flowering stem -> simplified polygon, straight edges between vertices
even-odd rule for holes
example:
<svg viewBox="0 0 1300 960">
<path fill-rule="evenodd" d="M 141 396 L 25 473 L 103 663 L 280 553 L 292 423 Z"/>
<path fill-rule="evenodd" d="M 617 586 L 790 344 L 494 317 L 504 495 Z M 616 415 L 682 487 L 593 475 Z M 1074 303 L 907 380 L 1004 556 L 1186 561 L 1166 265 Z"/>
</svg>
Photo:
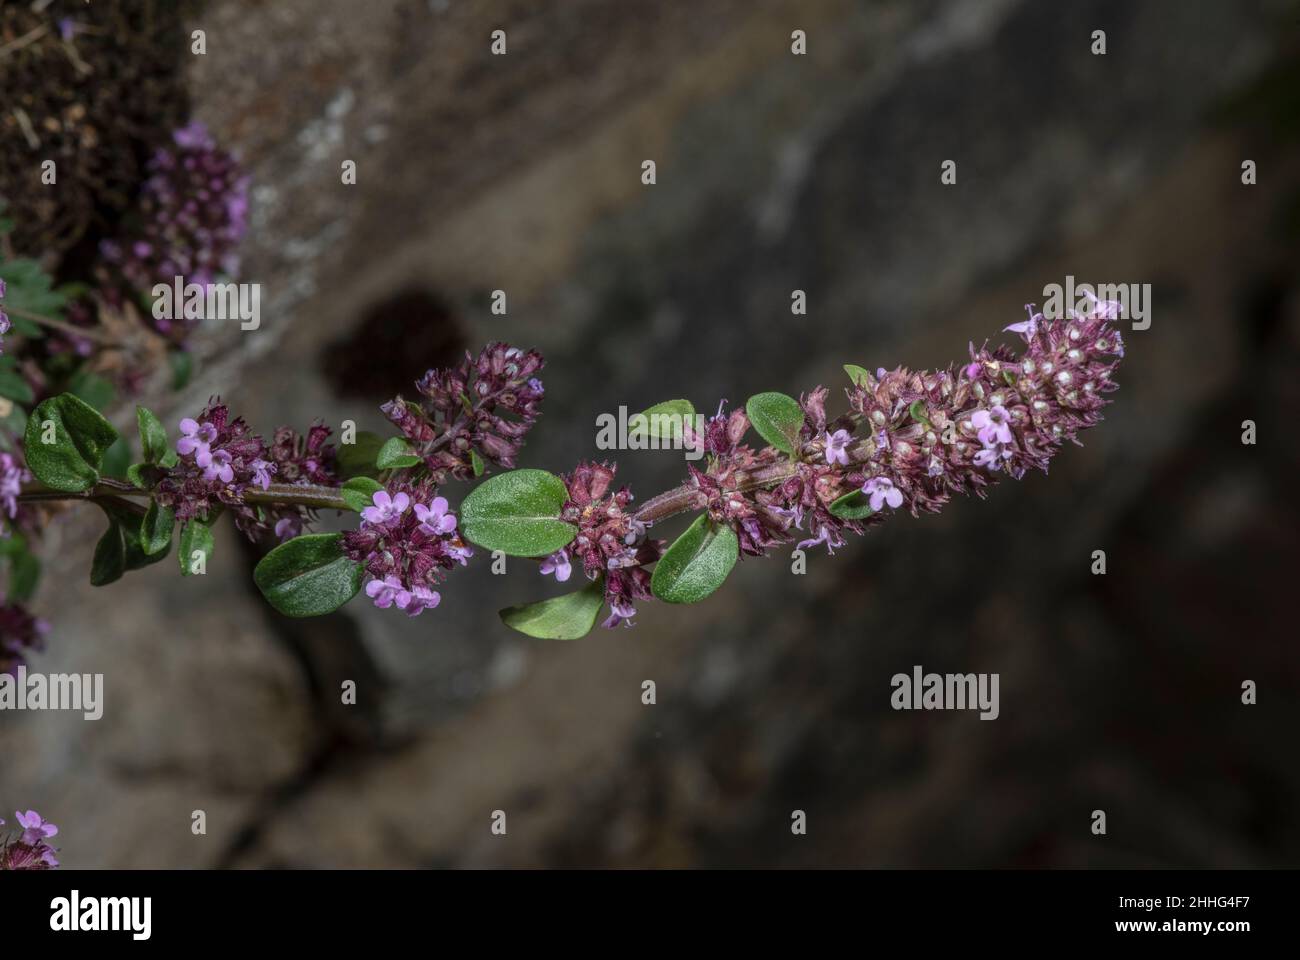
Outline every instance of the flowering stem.
<svg viewBox="0 0 1300 960">
<path fill-rule="evenodd" d="M 312 509 L 333 509 L 347 511 L 351 509 L 337 488 L 308 485 L 276 484 L 272 483 L 266 490 L 247 488 L 240 498 L 247 504 L 278 504 L 304 507 Z M 111 498 L 115 500 L 125 497 L 150 497 L 150 491 L 138 488 L 129 483 L 111 478 L 102 478 L 86 491 L 70 492 L 54 490 L 38 485 L 27 488 L 16 498 L 23 502 L 74 500 L 98 501 Z"/>
<path fill-rule="evenodd" d="M 686 483 L 649 499 L 642 504 L 634 518 L 645 523 L 653 523 L 687 511 L 704 508 L 708 499 L 693 483 Z M 795 475 L 798 462 L 823 454 L 820 444 L 810 444 L 801 449 L 799 458 L 790 458 L 750 472 L 737 471 L 735 490 L 744 492 L 776 486 Z M 872 439 L 864 439 L 846 449 L 850 462 L 862 462 L 870 458 L 876 448 Z"/>
<path fill-rule="evenodd" d="M 310 509 L 333 509 L 347 512 L 352 509 L 342 496 L 339 489 L 325 486 L 272 483 L 264 490 L 253 487 L 246 488 L 240 498 L 247 504 L 285 505 L 302 507 Z"/>
</svg>

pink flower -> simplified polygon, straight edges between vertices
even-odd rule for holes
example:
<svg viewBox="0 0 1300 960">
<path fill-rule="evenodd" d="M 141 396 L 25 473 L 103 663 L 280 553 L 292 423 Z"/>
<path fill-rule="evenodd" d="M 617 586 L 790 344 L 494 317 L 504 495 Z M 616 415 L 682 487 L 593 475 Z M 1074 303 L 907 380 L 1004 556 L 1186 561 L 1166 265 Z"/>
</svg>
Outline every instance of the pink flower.
<svg viewBox="0 0 1300 960">
<path fill-rule="evenodd" d="M 57 835 L 59 831 L 57 826 L 43 819 L 39 813 L 34 810 L 29 810 L 25 813 L 16 810 L 16 817 L 19 825 L 23 827 L 22 842 L 29 845 L 35 845 L 41 843 L 47 838 Z"/>
<path fill-rule="evenodd" d="M 231 464 L 232 458 L 230 453 L 224 450 L 220 450 L 213 452 L 209 452 L 207 458 L 208 462 L 204 469 L 203 478 L 209 481 L 218 480 L 226 484 L 232 483 L 234 479 L 234 473 Z"/>
<path fill-rule="evenodd" d="M 901 506 L 903 501 L 903 494 L 893 483 L 890 479 L 882 477 L 873 477 L 862 486 L 862 492 L 869 497 L 869 505 L 873 511 L 879 511 L 884 504 L 896 509 Z"/>
<path fill-rule="evenodd" d="M 440 602 L 440 594 L 424 584 L 415 584 L 410 591 L 410 598 L 404 608 L 399 599 L 398 607 L 404 609 L 408 616 L 413 617 L 418 616 L 423 610 L 437 607 Z"/>
<path fill-rule="evenodd" d="M 372 498 L 373 505 L 362 510 L 362 517 L 366 522 L 378 524 L 403 514 L 410 504 L 410 499 L 405 492 L 398 492 L 395 497 L 390 495 L 386 490 L 380 490 L 375 492 Z"/>
<path fill-rule="evenodd" d="M 291 539 L 299 535 L 302 530 L 302 522 L 301 518 L 295 516 L 281 518 L 275 525 L 274 530 L 275 535 L 279 540 L 283 541 Z"/>
<path fill-rule="evenodd" d="M 540 573 L 544 575 L 554 574 L 557 582 L 565 582 L 571 577 L 572 567 L 567 550 L 563 549 L 545 558 L 541 563 L 539 569 Z"/>
<path fill-rule="evenodd" d="M 455 515 L 448 511 L 449 504 L 445 498 L 440 496 L 434 498 L 428 506 L 418 503 L 413 506 L 415 515 L 420 524 L 420 529 L 432 536 L 437 536 L 451 532 L 456 529 L 457 523 Z M 399 498 L 406 495 L 399 493 Z"/>
<path fill-rule="evenodd" d="M 260 458 L 255 460 L 248 466 L 253 472 L 253 477 L 252 482 L 260 486 L 265 490 L 269 488 L 271 481 L 271 474 L 276 471 L 276 465 Z"/>
<path fill-rule="evenodd" d="M 400 609 L 406 610 L 413 598 L 412 593 L 405 588 L 397 577 L 391 575 L 381 580 L 372 580 L 366 585 L 365 592 L 373 601 L 376 607 L 386 609 L 395 605 Z"/>
<path fill-rule="evenodd" d="M 1002 405 L 995 405 L 989 410 L 976 410 L 971 416 L 970 424 L 977 429 L 979 438 L 986 447 L 995 443 L 1006 444 L 1011 443 L 1013 438 L 1010 426 L 1010 417 L 1007 410 Z"/>
<path fill-rule="evenodd" d="M 601 623 L 604 628 L 612 628 L 622 624 L 632 627 L 631 618 L 636 615 L 636 608 L 629 602 L 616 600 L 611 602 L 611 612 L 609 617 Z"/>
<path fill-rule="evenodd" d="M 181 438 L 176 442 L 176 452 L 182 455 L 194 455 L 199 466 L 207 466 L 210 462 L 209 448 L 211 443 L 216 441 L 219 432 L 212 423 L 199 423 L 190 417 L 180 421 Z"/>
<path fill-rule="evenodd" d="M 825 455 L 827 464 L 838 464 L 847 466 L 849 462 L 847 451 L 847 446 L 851 439 L 851 435 L 846 429 L 839 429 L 832 433 L 825 434 Z"/>
<path fill-rule="evenodd" d="M 1033 338 L 1037 331 L 1039 322 L 1044 320 L 1043 314 L 1035 311 L 1035 304 L 1026 304 L 1025 309 L 1029 315 L 1028 320 L 1006 326 L 1003 331 L 1022 333 L 1027 341 Z"/>
</svg>

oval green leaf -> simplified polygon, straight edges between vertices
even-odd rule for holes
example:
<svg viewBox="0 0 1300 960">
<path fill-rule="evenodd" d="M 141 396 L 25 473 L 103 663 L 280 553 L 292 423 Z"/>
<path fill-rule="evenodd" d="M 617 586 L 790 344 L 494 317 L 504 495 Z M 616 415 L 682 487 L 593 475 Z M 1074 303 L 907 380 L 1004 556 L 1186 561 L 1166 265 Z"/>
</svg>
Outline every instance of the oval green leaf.
<svg viewBox="0 0 1300 960">
<path fill-rule="evenodd" d="M 654 405 L 644 411 L 628 419 L 629 434 L 647 433 L 651 437 L 666 439 L 676 439 L 682 435 L 682 428 L 684 424 L 693 426 L 695 411 L 692 403 L 684 399 L 674 399 Z"/>
<path fill-rule="evenodd" d="M 500 550 L 510 556 L 527 557 L 546 556 L 568 545 L 578 533 L 576 527 L 559 519 L 559 514 L 567 498 L 567 491 L 561 479 L 545 471 L 532 469 L 521 469 L 498 475 L 483 482 L 461 503 L 461 530 L 468 540 L 490 551 Z"/>
<path fill-rule="evenodd" d="M 373 495 L 376 491 L 384 489 L 382 485 L 370 477 L 359 476 L 351 479 L 344 483 L 340 489 L 340 494 L 352 510 L 359 512 L 373 504 Z"/>
<path fill-rule="evenodd" d="M 768 444 L 788 454 L 795 454 L 798 446 L 800 434 L 804 421 L 803 411 L 796 399 L 778 392 L 766 392 L 751 397 L 746 405 L 746 412 L 753 427 Z"/>
<path fill-rule="evenodd" d="M 376 466 L 380 469 L 391 469 L 412 467 L 421 463 L 421 458 L 415 455 L 406 439 L 399 437 L 392 437 L 385 442 L 378 452 L 376 459 Z"/>
<path fill-rule="evenodd" d="M 142 521 L 139 534 L 140 546 L 145 555 L 152 556 L 160 553 L 170 546 L 175 521 L 173 510 L 152 500 Z"/>
<path fill-rule="evenodd" d="M 568 640 L 581 638 L 590 632 L 604 603 L 604 583 L 601 577 L 579 591 L 546 600 L 507 608 L 500 611 L 501 620 L 514 630 L 535 638 Z"/>
<path fill-rule="evenodd" d="M 126 545 L 121 526 L 115 521 L 110 521 L 109 528 L 97 543 L 93 555 L 89 582 L 94 586 L 102 586 L 114 582 L 122 577 L 126 567 Z"/>
<path fill-rule="evenodd" d="M 843 368 L 853 384 L 859 387 L 865 387 L 870 383 L 871 375 L 870 371 L 858 365 L 852 364 L 844 364 Z"/>
<path fill-rule="evenodd" d="M 166 430 L 158 417 L 145 407 L 137 405 L 136 409 L 137 421 L 144 461 L 150 464 L 158 464 L 166 456 L 168 449 Z"/>
<path fill-rule="evenodd" d="M 185 523 L 181 531 L 178 544 L 178 559 L 182 575 L 189 576 L 197 573 L 200 569 L 204 572 L 214 550 L 215 542 L 209 523 L 195 518 Z M 195 556 L 201 553 L 201 558 Z"/>
<path fill-rule="evenodd" d="M 658 562 L 652 575 L 651 588 L 655 596 L 669 603 L 695 603 L 707 597 L 723 583 L 737 561 L 739 548 L 736 534 L 729 526 L 713 524 L 706 515 L 701 515 L 668 549 Z"/>
<path fill-rule="evenodd" d="M 294 617 L 318 616 L 332 612 L 350 600 L 360 589 L 363 576 L 363 566 L 342 554 L 342 534 L 313 534 L 294 538 L 276 547 L 259 562 L 254 572 L 255 582 L 272 607 L 283 614 Z"/>
<path fill-rule="evenodd" d="M 874 512 L 871 508 L 869 502 L 869 497 L 860 490 L 855 490 L 838 498 L 828 507 L 833 516 L 848 520 L 858 520 L 866 518 Z"/>
<path fill-rule="evenodd" d="M 376 468 L 377 455 L 385 442 L 383 437 L 376 433 L 368 431 L 360 431 L 355 435 L 353 443 L 340 443 L 337 448 L 336 460 L 339 476 L 346 479 L 373 472 Z"/>
<path fill-rule="evenodd" d="M 70 394 L 65 393 L 44 401 L 35 408 L 28 420 L 25 432 L 25 449 L 28 465 L 34 476 L 51 489 L 67 492 L 82 492 L 97 482 L 105 451 L 118 439 L 118 433 L 94 408 Z"/>
</svg>

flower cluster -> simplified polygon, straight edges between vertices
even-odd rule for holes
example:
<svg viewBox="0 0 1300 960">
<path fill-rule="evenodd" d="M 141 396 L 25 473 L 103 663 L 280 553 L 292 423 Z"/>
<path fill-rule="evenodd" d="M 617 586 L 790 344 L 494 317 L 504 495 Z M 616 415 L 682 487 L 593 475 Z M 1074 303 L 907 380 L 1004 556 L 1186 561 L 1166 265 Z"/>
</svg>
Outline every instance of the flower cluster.
<svg viewBox="0 0 1300 960">
<path fill-rule="evenodd" d="M 569 495 L 559 516 L 579 529 L 570 546 L 546 558 L 541 565 L 542 574 L 554 574 L 559 581 L 566 581 L 571 574 L 573 560 L 577 559 L 589 581 L 604 576 L 604 594 L 611 611 L 603 626 L 610 627 L 629 621 L 636 614 L 635 601 L 650 598 L 650 573 L 647 568 L 662 556 L 666 542 L 646 538 L 646 524 L 636 519 L 628 509 L 633 497 L 627 486 L 610 492 L 616 469 L 613 465 L 583 462 L 564 480 Z"/>
<path fill-rule="evenodd" d="M 55 855 L 57 851 L 47 840 L 60 832 L 57 826 L 45 820 L 34 810 L 16 812 L 17 825 L 23 830 L 16 838 L 6 838 L 0 845 L 0 870 L 44 870 L 58 867 L 59 863 Z M 0 826 L 5 826 L 5 821 L 0 818 Z"/>
<path fill-rule="evenodd" d="M 349 558 L 361 563 L 369 579 L 364 591 L 379 608 L 396 607 L 413 617 L 438 605 L 442 597 L 434 588 L 455 565 L 466 565 L 473 551 L 459 535 L 456 518 L 444 497 L 432 495 L 432 487 L 428 483 L 421 485 L 403 484 L 374 492 L 371 505 L 362 510 L 359 529 L 343 534 L 344 552 Z"/>
<path fill-rule="evenodd" d="M 0 605 L 0 674 L 13 675 L 19 666 L 25 664 L 27 652 L 41 650 L 49 628 L 46 622 L 35 617 L 20 603 L 13 602 Z"/>
<path fill-rule="evenodd" d="M 545 388 L 537 375 L 545 363 L 540 353 L 495 342 L 484 348 L 476 359 L 469 355 L 455 368 L 429 370 L 415 385 L 420 397 L 418 402 L 406 402 L 400 395 L 381 408 L 411 444 L 436 482 L 442 482 L 449 476 L 463 481 L 482 472 L 474 467 L 476 455 L 501 467 L 512 468 L 526 434 L 538 418 Z"/>
<path fill-rule="evenodd" d="M 172 509 L 179 521 L 208 520 L 217 506 L 229 506 L 242 533 L 255 542 L 276 542 L 298 535 L 312 516 L 306 509 L 292 505 L 256 506 L 242 502 L 245 489 L 267 490 L 272 482 L 337 487 L 334 446 L 328 442 L 331 430 L 318 422 L 303 437 L 287 426 L 278 429 L 269 448 L 261 436 L 252 433 L 242 418 L 231 418 L 228 407 L 218 399 L 211 402 L 197 418 L 184 418 L 180 423 L 180 438 L 176 441 L 177 464 L 165 472 L 154 490 L 159 503 Z"/>
<path fill-rule="evenodd" d="M 142 293 L 179 275 L 188 283 L 211 284 L 221 275 L 234 275 L 238 268 L 237 248 L 246 230 L 248 215 L 248 180 L 231 154 L 218 148 L 202 123 L 192 123 L 173 132 L 173 143 L 158 149 L 151 160 L 139 204 L 140 221 L 135 230 L 122 237 L 101 243 L 102 258 L 116 269 L 129 287 Z M 191 329 L 187 321 L 151 318 L 159 333 L 177 343 L 183 342 Z"/>
<path fill-rule="evenodd" d="M 185 418 L 180 423 L 181 436 L 174 445 L 180 461 L 158 483 L 156 495 L 160 503 L 171 508 L 179 520 L 206 519 L 217 503 L 240 504 L 240 495 L 249 485 L 269 486 L 274 465 L 267 458 L 267 450 L 261 437 L 251 434 L 243 418 L 230 418 L 228 407 L 218 399 L 209 403 L 197 419 Z"/>
<path fill-rule="evenodd" d="M 1108 393 L 1117 388 L 1111 374 L 1123 354 L 1122 338 L 1113 325 L 1114 304 L 1095 304 L 1091 311 L 1050 322 L 1029 308 L 1030 320 L 1008 328 L 1022 335 L 1027 348 L 1021 357 L 1005 347 L 973 349 L 967 364 L 936 373 L 914 373 L 902 368 L 878 374 L 850 391 L 850 403 L 870 432 L 863 459 L 847 468 L 848 479 L 869 496 L 871 509 L 906 509 L 913 514 L 938 511 L 955 493 L 981 494 L 1003 474 L 1019 479 L 1030 469 L 1047 470 L 1049 461 L 1065 441 L 1075 441 L 1079 432 L 1097 423 Z"/>
</svg>

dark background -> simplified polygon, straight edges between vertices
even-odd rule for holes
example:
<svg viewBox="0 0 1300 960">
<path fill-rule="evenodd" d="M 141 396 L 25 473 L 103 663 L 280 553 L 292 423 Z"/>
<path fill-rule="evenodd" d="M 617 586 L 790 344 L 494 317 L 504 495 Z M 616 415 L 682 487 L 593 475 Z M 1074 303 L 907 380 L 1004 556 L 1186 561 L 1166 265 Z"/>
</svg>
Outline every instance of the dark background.
<svg viewBox="0 0 1300 960">
<path fill-rule="evenodd" d="M 240 280 L 263 284 L 263 329 L 208 331 L 196 381 L 182 396 L 145 398 L 172 423 L 218 391 L 257 428 L 348 418 L 379 428 L 378 406 L 426 368 L 497 337 L 545 351 L 547 401 L 521 463 L 560 472 L 593 455 L 597 415 L 686 395 L 702 410 L 761 391 L 843 385 L 840 365 L 942 367 L 1022 315 L 1049 282 L 1152 283 L 1152 327 L 1131 333 L 1107 420 L 1040 474 L 920 520 L 900 517 L 794 577 L 782 556 L 740 564 L 723 590 L 694 609 L 645 604 L 635 626 L 566 643 L 531 640 L 504 629 L 494 611 L 549 590 L 526 561 L 495 578 L 482 561 L 447 583 L 441 608 L 414 621 L 355 602 L 329 619 L 290 622 L 265 608 L 248 575 L 253 556 L 225 529 L 206 582 L 182 581 L 167 562 L 98 593 L 84 582 L 96 519 L 70 515 L 51 528 L 47 581 L 35 604 L 54 627 L 37 669 L 105 673 L 108 703 L 100 722 L 47 713 L 0 720 L 0 804 L 36 808 L 55 823 L 67 867 L 758 866 L 1296 866 L 1300 861 L 1299 679 L 1294 606 L 1296 364 L 1300 338 L 1297 6 L 1270 2 L 753 2 L 210 0 L 189 18 L 207 32 L 207 55 L 179 59 L 194 114 L 243 157 L 253 177 L 253 223 Z M 1001 674 L 1001 717 L 892 711 L 889 678 L 913 667 Z M 619 474 L 642 499 L 677 481 L 684 463 L 670 453 L 623 453 Z M 491 316 L 488 295 L 506 289 L 510 315 Z M 358 706 L 337 703 L 344 679 L 359 682 Z M 489 56 L 489 34 L 506 29 L 509 54 Z M 788 312 L 794 288 L 808 291 L 808 316 Z M 508 837 L 488 833 L 494 809 L 508 812 Z M 807 31 L 808 55 L 790 55 L 791 30 Z M 791 810 L 807 811 L 808 835 L 791 836 Z M 208 812 L 208 835 L 190 835 L 193 809 Z M 642 160 L 658 162 L 658 184 L 640 184 Z M 957 185 L 940 185 L 940 163 L 957 161 Z M 339 184 L 345 159 L 358 162 L 358 185 Z M 658 705 L 641 705 L 643 680 L 657 681 Z M 1258 683 L 1258 705 L 1241 704 L 1243 681 Z M 1258 423 L 1258 444 L 1241 444 L 1244 419 Z M 1258 164 L 1258 185 L 1240 183 L 1245 159 Z M 1107 835 L 1091 834 L 1094 809 L 1107 811 Z M 1090 53 L 1095 29 L 1107 31 L 1107 55 Z M 1106 576 L 1089 573 L 1096 549 L 1107 552 Z"/>
</svg>

